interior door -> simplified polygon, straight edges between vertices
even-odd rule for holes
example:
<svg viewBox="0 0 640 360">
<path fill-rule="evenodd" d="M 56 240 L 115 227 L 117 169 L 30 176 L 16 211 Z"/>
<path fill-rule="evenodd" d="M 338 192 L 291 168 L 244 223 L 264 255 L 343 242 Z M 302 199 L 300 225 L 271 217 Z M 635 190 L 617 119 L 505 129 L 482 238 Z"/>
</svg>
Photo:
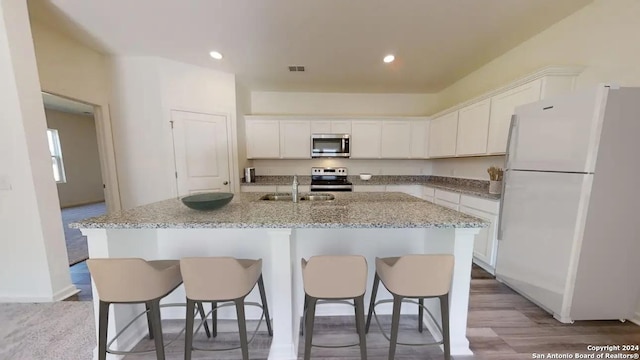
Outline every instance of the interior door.
<svg viewBox="0 0 640 360">
<path fill-rule="evenodd" d="M 580 228 L 584 223 L 588 198 L 585 194 L 589 190 L 593 175 L 548 172 L 508 171 L 503 196 L 502 218 L 499 227 L 499 247 L 496 266 L 496 274 L 498 278 L 547 309 L 560 314 L 571 263 L 577 252 L 574 247 L 580 241 Z"/>
<path fill-rule="evenodd" d="M 230 178 L 227 117 L 223 115 L 204 114 L 180 111 L 171 111 L 173 136 L 177 192 L 178 196 L 184 196 L 197 193 L 217 191 L 230 192 Z"/>
<path fill-rule="evenodd" d="M 508 169 L 572 172 L 593 172 L 595 167 L 595 160 L 598 142 L 603 120 L 607 93 L 604 87 L 599 87 L 565 96 L 541 101 L 516 108 L 516 121 L 513 128 L 509 158 Z"/>
</svg>

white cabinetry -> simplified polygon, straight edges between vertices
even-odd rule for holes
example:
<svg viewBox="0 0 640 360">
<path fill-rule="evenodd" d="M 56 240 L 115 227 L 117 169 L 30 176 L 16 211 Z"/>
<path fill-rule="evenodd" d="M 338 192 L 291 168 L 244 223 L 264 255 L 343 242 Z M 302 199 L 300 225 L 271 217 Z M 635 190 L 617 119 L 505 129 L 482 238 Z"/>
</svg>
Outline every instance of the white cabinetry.
<svg viewBox="0 0 640 360">
<path fill-rule="evenodd" d="M 400 192 L 420 198 L 422 197 L 422 189 L 420 185 L 388 185 L 387 184 L 385 192 Z"/>
<path fill-rule="evenodd" d="M 355 192 L 385 192 L 385 185 L 354 185 L 353 190 Z"/>
<path fill-rule="evenodd" d="M 419 121 L 412 121 L 410 130 L 411 134 L 411 150 L 410 157 L 414 159 L 423 159 L 428 157 L 429 135 L 430 121 L 426 120 Z"/>
<path fill-rule="evenodd" d="M 402 159 L 410 158 L 411 154 L 411 121 L 382 121 L 381 146 L 381 158 Z"/>
<path fill-rule="evenodd" d="M 442 206 L 458 211 L 459 209 L 460 194 L 443 190 L 437 189 L 435 191 L 435 203 Z"/>
<path fill-rule="evenodd" d="M 430 125 L 429 144 L 429 157 L 444 157 L 455 156 L 456 152 L 457 131 L 458 123 L 458 111 L 453 112 L 442 116 L 432 120 Z"/>
<path fill-rule="evenodd" d="M 246 120 L 246 135 L 247 157 L 250 158 L 280 158 L 280 125 L 278 120 Z M 309 146 L 306 152 L 310 152 Z"/>
<path fill-rule="evenodd" d="M 486 199 L 482 199 L 470 196 L 462 195 L 460 203 L 460 211 L 466 214 L 480 218 L 490 223 L 489 227 L 481 229 L 480 233 L 476 235 L 474 245 L 474 262 L 492 274 L 495 274 L 495 269 L 497 250 L 498 245 L 497 240 L 497 224 L 499 209 L 499 205 L 498 201 Z"/>
<path fill-rule="evenodd" d="M 311 158 L 311 149 L 310 140 L 311 132 L 310 121 L 306 120 L 286 120 L 280 122 L 280 158 L 295 159 L 307 159 Z"/>
<path fill-rule="evenodd" d="M 377 159 L 381 157 L 382 121 L 376 121 L 354 120 L 351 124 L 351 140 L 350 144 L 351 148 L 351 158 L 360 159 Z"/>
<path fill-rule="evenodd" d="M 487 99 L 465 107 L 459 110 L 456 153 L 458 156 L 465 155 L 481 155 L 487 153 L 487 142 L 490 113 L 490 107 L 491 103 L 490 99 Z"/>
<path fill-rule="evenodd" d="M 435 202 L 435 189 L 427 186 L 422 186 L 422 199 L 423 199 L 430 202 Z"/>
<path fill-rule="evenodd" d="M 311 120 L 311 134 L 351 134 L 351 120 Z"/>
<path fill-rule="evenodd" d="M 241 186 L 241 192 L 269 192 L 269 193 L 278 191 L 277 190 L 277 186 L 275 185 L 243 185 L 245 186 Z"/>
<path fill-rule="evenodd" d="M 540 99 L 542 79 L 538 79 L 498 95 L 491 98 L 491 113 L 489 125 L 489 132 L 487 150 L 488 153 L 506 153 L 506 148 L 508 135 L 511 118 L 514 113 L 515 107 L 536 101 Z"/>
</svg>

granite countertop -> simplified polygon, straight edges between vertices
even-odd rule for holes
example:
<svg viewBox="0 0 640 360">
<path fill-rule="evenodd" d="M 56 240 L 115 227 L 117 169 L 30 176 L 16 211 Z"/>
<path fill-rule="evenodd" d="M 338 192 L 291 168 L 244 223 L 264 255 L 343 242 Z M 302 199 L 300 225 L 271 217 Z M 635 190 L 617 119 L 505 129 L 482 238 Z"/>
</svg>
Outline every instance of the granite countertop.
<svg viewBox="0 0 640 360">
<path fill-rule="evenodd" d="M 457 212 L 403 193 L 392 192 L 388 193 L 349 193 L 335 192 L 333 201 L 303 201 L 296 203 L 285 201 L 270 201 L 258 200 L 264 193 L 237 193 L 229 204 L 219 209 L 210 211 L 200 211 L 189 209 L 177 199 L 170 199 L 124 211 L 85 220 L 69 225 L 73 228 L 104 229 L 204 228 L 480 228 L 489 226 L 486 221 Z"/>
<path fill-rule="evenodd" d="M 350 176 L 348 177 L 354 186 L 371 185 L 423 185 L 435 188 L 488 199 L 495 200 L 500 200 L 500 194 L 490 194 L 488 191 L 489 185 L 489 181 L 424 175 L 419 176 L 374 175 L 369 181 L 360 180 L 359 176 Z M 291 185 L 293 176 L 256 176 L 256 182 L 250 183 L 242 183 L 241 186 L 272 185 Z M 299 184 L 304 185 L 309 185 L 311 181 L 311 176 L 298 176 Z"/>
</svg>

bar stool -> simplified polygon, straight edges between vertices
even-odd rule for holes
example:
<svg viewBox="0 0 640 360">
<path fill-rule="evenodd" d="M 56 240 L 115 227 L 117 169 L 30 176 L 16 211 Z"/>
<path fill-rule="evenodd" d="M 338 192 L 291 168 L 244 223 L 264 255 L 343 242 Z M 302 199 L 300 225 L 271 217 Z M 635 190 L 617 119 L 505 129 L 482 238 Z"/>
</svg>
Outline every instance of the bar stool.
<svg viewBox="0 0 640 360">
<path fill-rule="evenodd" d="M 363 256 L 346 256 L 313 256 L 308 261 L 302 258 L 302 272 L 305 295 L 303 320 L 305 320 L 305 341 L 304 360 L 310 360 L 311 346 L 334 348 L 360 345 L 361 360 L 367 359 L 364 325 L 364 295 L 366 290 L 367 270 L 367 262 Z M 312 341 L 315 311 L 318 300 L 330 302 L 342 302 L 348 300 L 354 300 L 356 326 L 359 336 L 359 343 L 355 344 L 331 346 L 327 345 L 314 345 Z"/>
<path fill-rule="evenodd" d="M 393 360 L 395 356 L 396 344 L 407 345 L 444 345 L 444 356 L 445 360 L 450 360 L 449 317 L 449 309 L 448 296 L 450 291 L 453 273 L 454 256 L 445 254 L 438 254 L 434 255 L 408 255 L 400 257 L 376 258 L 376 271 L 366 325 L 366 331 L 368 332 L 371 320 L 372 313 L 375 317 L 375 306 L 381 303 L 393 302 L 391 333 L 389 338 L 383 331 L 383 335 L 390 341 L 388 360 Z M 439 298 L 442 318 L 442 328 L 438 328 L 442 334 L 442 341 L 424 344 L 397 343 L 401 304 L 406 299 L 418 299 L 418 302 L 408 301 L 419 305 L 419 331 L 422 332 L 423 314 L 423 308 L 438 325 L 433 316 L 423 305 L 424 298 Z M 380 281 L 393 296 L 393 300 L 384 300 L 375 302 L 378 286 Z"/>
<path fill-rule="evenodd" d="M 98 292 L 99 304 L 99 337 L 98 342 L 99 360 L 105 360 L 107 352 L 120 355 L 135 353 L 143 353 L 149 351 L 119 351 L 109 349 L 110 344 L 134 321 L 140 316 L 146 313 L 149 331 L 149 338 L 155 340 L 156 359 L 165 360 L 160 311 L 160 300 L 169 294 L 182 283 L 179 260 L 164 260 L 148 261 L 138 258 L 110 258 L 108 259 L 87 259 L 87 265 Z M 145 303 L 146 311 L 135 318 L 127 325 L 107 344 L 107 338 L 109 306 L 116 303 Z M 198 309 L 201 316 L 205 315 L 200 303 Z M 208 327 L 206 327 L 207 336 L 210 336 Z"/>
<path fill-rule="evenodd" d="M 191 360 L 192 350 L 209 351 L 223 351 L 237 349 L 238 347 L 219 349 L 211 349 L 197 348 L 193 346 L 193 331 L 194 321 L 193 316 L 188 316 L 193 313 L 195 304 L 201 301 L 212 301 L 213 333 L 215 337 L 217 332 L 217 311 L 220 307 L 235 305 L 238 323 L 240 339 L 240 344 L 243 360 L 248 360 L 248 345 L 245 314 L 245 305 L 256 306 L 262 308 L 269 335 L 273 335 L 265 292 L 262 274 L 262 259 L 253 260 L 247 259 L 237 259 L 230 257 L 189 257 L 180 259 L 181 270 L 184 282 L 187 301 L 187 320 L 185 339 L 185 360 Z M 246 296 L 252 291 L 257 283 L 262 303 L 245 302 Z M 254 336 L 258 329 L 263 318 L 254 330 Z M 219 305 L 220 302 L 229 302 L 233 303 Z"/>
</svg>

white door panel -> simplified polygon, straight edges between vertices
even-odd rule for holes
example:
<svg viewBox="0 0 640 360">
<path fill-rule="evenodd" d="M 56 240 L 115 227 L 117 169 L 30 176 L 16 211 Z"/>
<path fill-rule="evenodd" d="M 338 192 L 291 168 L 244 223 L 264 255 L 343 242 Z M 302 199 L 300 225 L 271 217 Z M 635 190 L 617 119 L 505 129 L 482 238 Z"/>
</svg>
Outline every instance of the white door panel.
<svg viewBox="0 0 640 360">
<path fill-rule="evenodd" d="M 549 310 L 559 313 L 562 305 L 562 300 L 568 275 L 573 246 L 576 240 L 580 209 L 586 205 L 584 191 L 592 179 L 592 175 L 559 173 L 508 171 L 506 180 L 501 227 L 502 233 L 496 267 L 496 274 L 500 279 L 536 301 Z"/>
<path fill-rule="evenodd" d="M 174 151 L 176 171 L 177 195 L 182 196 L 204 192 L 219 191 L 230 192 L 229 173 L 227 116 L 195 113 L 180 111 L 172 111 Z"/>
<path fill-rule="evenodd" d="M 602 122 L 604 105 L 606 94 L 601 87 L 595 90 L 584 91 L 567 96 L 521 106 L 516 109 L 517 120 L 512 135 L 511 145 L 508 168 L 532 170 L 574 172 L 594 172 L 596 149 Z"/>
</svg>

